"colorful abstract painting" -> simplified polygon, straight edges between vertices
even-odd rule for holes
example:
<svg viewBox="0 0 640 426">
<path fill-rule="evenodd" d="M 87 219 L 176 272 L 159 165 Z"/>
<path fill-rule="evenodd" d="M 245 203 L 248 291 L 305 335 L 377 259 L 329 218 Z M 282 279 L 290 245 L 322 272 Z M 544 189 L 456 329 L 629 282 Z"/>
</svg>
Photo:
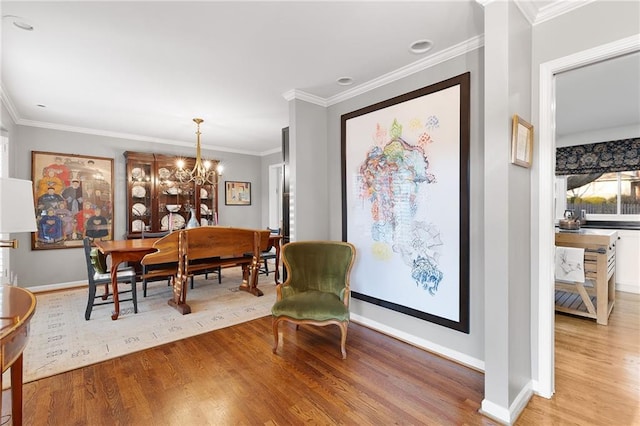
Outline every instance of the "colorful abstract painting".
<svg viewBox="0 0 640 426">
<path fill-rule="evenodd" d="M 343 180 L 343 239 L 357 245 L 359 258 L 352 273 L 351 288 L 354 297 L 468 333 L 468 219 L 469 73 L 439 83 L 342 116 Z"/>
</svg>

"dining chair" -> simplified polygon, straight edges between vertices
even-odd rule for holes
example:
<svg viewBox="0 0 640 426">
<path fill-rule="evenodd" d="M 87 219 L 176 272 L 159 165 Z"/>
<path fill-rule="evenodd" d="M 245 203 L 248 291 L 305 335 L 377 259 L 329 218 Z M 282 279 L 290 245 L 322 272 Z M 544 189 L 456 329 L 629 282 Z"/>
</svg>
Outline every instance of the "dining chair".
<svg viewBox="0 0 640 426">
<path fill-rule="evenodd" d="M 172 264 L 162 264 L 149 268 L 148 266 L 142 265 L 142 271 L 143 297 L 147 297 L 147 286 L 148 282 L 164 280 L 167 279 L 167 286 L 170 286 L 174 277 L 174 274 L 163 274 L 155 275 L 151 273 L 151 269 L 163 270 L 167 269 L 171 269 L 170 266 L 176 266 Z M 169 234 L 171 232 L 169 231 L 151 232 L 145 231 L 144 228 L 141 232 L 141 239 L 150 238 L 161 238 Z"/>
<path fill-rule="evenodd" d="M 84 251 L 87 269 L 89 291 L 87 305 L 85 313 L 85 320 L 89 320 L 94 306 L 109 304 L 113 304 L 113 296 L 111 286 L 111 276 L 110 272 L 106 267 L 106 260 L 100 251 L 96 248 L 92 248 L 91 238 L 85 237 L 83 240 Z M 127 299 L 119 299 L 120 302 L 127 301 L 133 301 L 134 313 L 138 313 L 137 300 L 137 288 L 136 273 L 134 269 L 130 267 L 117 270 L 117 282 L 130 285 L 130 289 L 118 291 L 118 295 L 131 293 L 131 297 Z M 97 294 L 97 287 L 104 284 L 104 292 L 101 294 Z M 102 301 L 95 301 L 98 299 Z"/>
<path fill-rule="evenodd" d="M 285 244 L 282 249 L 282 258 L 288 273 L 286 281 L 276 286 L 276 301 L 272 308 L 272 323 L 274 340 L 273 353 L 276 353 L 278 344 L 278 326 L 280 322 L 287 321 L 296 324 L 296 331 L 302 323 L 321 327 L 332 324 L 338 325 L 341 332 L 341 346 L 342 358 L 346 359 L 346 346 L 347 329 L 349 321 L 350 273 L 355 259 L 356 249 L 351 243 L 336 241 L 299 241 Z"/>
<path fill-rule="evenodd" d="M 268 261 L 276 258 L 276 253 L 272 244 L 265 251 L 261 252 L 261 258 L 263 262 L 262 266 L 258 270 L 258 274 L 263 274 L 267 276 L 269 275 Z M 266 227 L 272 235 L 280 235 L 282 229 L 278 228 L 274 228 Z"/>
</svg>

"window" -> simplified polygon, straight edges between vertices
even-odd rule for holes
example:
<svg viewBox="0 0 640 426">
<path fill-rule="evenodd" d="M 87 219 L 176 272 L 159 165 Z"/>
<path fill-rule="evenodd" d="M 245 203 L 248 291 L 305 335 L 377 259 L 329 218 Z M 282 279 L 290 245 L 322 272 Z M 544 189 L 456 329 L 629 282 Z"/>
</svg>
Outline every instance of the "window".
<svg viewBox="0 0 640 426">
<path fill-rule="evenodd" d="M 556 219 L 563 218 L 565 209 L 573 210 L 577 217 L 586 212 L 587 220 L 619 222 L 640 222 L 640 137 L 581 145 L 560 147 L 556 149 Z"/>
<path fill-rule="evenodd" d="M 561 181 L 558 186 L 562 190 L 566 188 L 565 202 L 564 209 L 558 209 L 558 213 L 568 208 L 578 214 L 584 210 L 587 215 L 587 219 L 596 220 L 623 221 L 640 221 L 640 170 L 631 170 L 627 171 L 561 176 L 556 177 Z"/>
</svg>

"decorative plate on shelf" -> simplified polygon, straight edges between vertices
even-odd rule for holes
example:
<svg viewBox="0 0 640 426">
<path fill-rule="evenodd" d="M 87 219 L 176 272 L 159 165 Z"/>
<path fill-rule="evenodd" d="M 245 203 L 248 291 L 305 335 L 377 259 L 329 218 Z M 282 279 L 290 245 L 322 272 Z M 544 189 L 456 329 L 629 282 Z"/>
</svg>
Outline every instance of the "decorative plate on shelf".
<svg viewBox="0 0 640 426">
<path fill-rule="evenodd" d="M 137 167 L 132 169 L 131 174 L 134 179 L 140 179 L 144 178 L 145 174 L 144 170 L 141 168 Z"/>
<path fill-rule="evenodd" d="M 132 189 L 132 196 L 138 198 L 144 198 L 146 194 L 146 190 L 144 187 L 139 185 L 135 185 Z"/>
<path fill-rule="evenodd" d="M 170 187 L 166 190 L 164 192 L 171 195 L 176 195 L 180 193 L 180 189 L 174 186 L 172 187 Z"/>
<path fill-rule="evenodd" d="M 210 211 L 207 205 L 203 204 L 200 205 L 201 215 L 205 215 L 209 214 L 209 210 Z"/>
<path fill-rule="evenodd" d="M 169 178 L 171 174 L 170 170 L 166 168 L 160 168 L 158 171 L 159 178 L 164 180 Z"/>
<path fill-rule="evenodd" d="M 132 212 L 134 216 L 142 216 L 144 215 L 146 211 L 146 207 L 144 204 L 140 203 L 137 203 L 132 206 Z"/>
<path fill-rule="evenodd" d="M 179 214 L 172 214 L 173 227 L 171 228 L 174 230 L 183 228 L 185 224 L 185 220 L 184 217 Z M 165 231 L 169 229 L 169 215 L 166 215 L 161 218 L 161 230 Z"/>
<path fill-rule="evenodd" d="M 208 193 L 206 189 L 202 188 L 200 190 L 200 198 L 202 199 L 206 199 L 208 197 Z"/>
<path fill-rule="evenodd" d="M 132 232 L 142 232 L 145 226 L 145 222 L 141 220 L 134 220 L 132 223 Z"/>
</svg>

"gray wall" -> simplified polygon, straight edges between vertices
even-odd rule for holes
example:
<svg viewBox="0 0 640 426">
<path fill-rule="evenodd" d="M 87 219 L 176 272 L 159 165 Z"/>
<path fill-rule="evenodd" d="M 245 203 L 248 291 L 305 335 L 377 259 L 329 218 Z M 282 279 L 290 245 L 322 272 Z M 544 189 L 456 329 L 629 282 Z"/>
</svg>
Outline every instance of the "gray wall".
<svg viewBox="0 0 640 426">
<path fill-rule="evenodd" d="M 289 140 L 290 154 L 290 178 L 289 182 L 290 190 L 290 235 L 292 241 L 328 239 L 329 234 L 328 220 L 329 192 L 327 184 L 328 176 L 333 173 L 333 165 L 327 164 L 327 115 L 326 108 L 299 100 L 295 99 L 289 102 L 290 126 Z M 341 240 L 341 235 L 334 239 Z"/>
<path fill-rule="evenodd" d="M 125 209 L 126 204 L 125 193 L 126 184 L 124 151 L 135 151 L 186 156 L 193 156 L 195 152 L 195 139 L 192 146 L 185 147 L 137 141 L 17 125 L 9 128 L 10 132 L 11 162 L 14 169 L 10 171 L 12 177 L 31 179 L 31 151 L 56 152 L 114 158 L 114 238 L 124 238 L 126 223 Z M 261 157 L 203 149 L 202 157 L 219 159 L 225 166 L 218 194 L 219 200 L 219 220 L 221 225 L 256 228 L 262 228 L 262 196 L 263 190 L 262 161 Z M 11 262 L 12 269 L 18 274 L 20 287 L 32 287 L 42 285 L 71 283 L 86 280 L 86 267 L 81 249 L 45 250 L 31 250 L 30 234 L 17 234 L 21 246 L 12 253 Z M 252 182 L 252 204 L 248 206 L 225 206 L 223 183 L 228 180 L 247 181 Z"/>
<path fill-rule="evenodd" d="M 341 115 L 413 90 L 421 88 L 469 71 L 471 75 L 471 90 L 470 183 L 471 187 L 470 206 L 470 334 L 465 334 L 425 321 L 355 299 L 351 303 L 351 312 L 375 323 L 379 323 L 394 329 L 397 335 L 407 335 L 414 341 L 422 341 L 442 347 L 447 354 L 467 363 L 482 367 L 484 340 L 484 314 L 483 307 L 484 293 L 483 268 L 484 258 L 483 249 L 484 239 L 482 226 L 483 222 L 483 121 L 482 114 L 483 90 L 483 50 L 479 49 L 472 52 L 332 106 L 328 108 L 328 151 L 327 176 L 329 188 L 329 208 L 330 238 L 338 240 L 342 239 L 342 194 L 341 171 Z"/>
<path fill-rule="evenodd" d="M 509 268 L 507 288 L 508 293 L 509 359 L 509 393 L 508 404 L 513 404 L 520 391 L 528 386 L 531 380 L 530 309 L 531 286 L 530 275 L 531 266 L 530 261 L 531 255 L 530 250 L 531 170 L 509 164 L 509 195 L 508 199 L 509 219 Z M 514 3 L 509 1 L 509 64 L 508 97 L 509 118 L 518 113 L 526 122 L 531 122 L 531 26 Z M 509 122 L 504 140 L 505 146 L 509 146 L 512 138 L 512 126 Z M 505 150 L 510 154 L 510 149 Z"/>
<path fill-rule="evenodd" d="M 530 320 L 529 309 L 530 287 L 530 230 L 530 170 L 510 164 L 510 150 L 512 126 L 511 118 L 516 113 L 529 123 L 531 119 L 530 65 L 531 27 L 514 3 L 492 2 L 485 6 L 485 97 L 484 102 L 485 144 L 485 263 L 485 397 L 482 407 L 510 407 L 519 393 L 530 381 Z"/>
</svg>

